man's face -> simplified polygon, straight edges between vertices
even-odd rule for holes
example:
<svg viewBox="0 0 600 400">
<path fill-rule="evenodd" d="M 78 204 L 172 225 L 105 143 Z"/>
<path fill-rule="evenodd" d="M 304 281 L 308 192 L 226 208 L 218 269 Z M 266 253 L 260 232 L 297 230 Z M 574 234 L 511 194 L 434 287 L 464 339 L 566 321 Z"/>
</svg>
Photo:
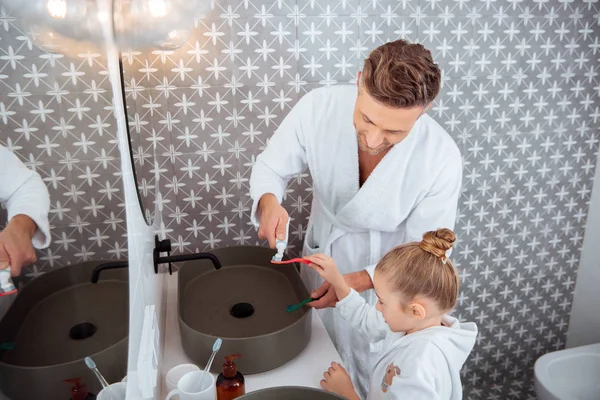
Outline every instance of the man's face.
<svg viewBox="0 0 600 400">
<path fill-rule="evenodd" d="M 367 152 L 372 155 L 376 155 L 396 144 L 402 141 L 408 134 L 420 116 L 425 112 L 424 108 L 420 106 L 407 109 L 399 109 L 386 106 L 375 101 L 367 92 L 364 88 L 359 88 L 359 92 L 355 106 L 353 118 L 353 122 L 357 133 L 358 145 L 361 150 Z"/>
</svg>

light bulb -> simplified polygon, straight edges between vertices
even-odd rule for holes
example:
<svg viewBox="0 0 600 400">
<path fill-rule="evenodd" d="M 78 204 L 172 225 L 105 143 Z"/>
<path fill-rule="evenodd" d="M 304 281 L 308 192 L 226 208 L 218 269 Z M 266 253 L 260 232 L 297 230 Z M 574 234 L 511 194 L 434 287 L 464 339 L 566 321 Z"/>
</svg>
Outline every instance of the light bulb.
<svg viewBox="0 0 600 400">
<path fill-rule="evenodd" d="M 51 17 L 58 19 L 64 19 L 66 15 L 67 11 L 67 5 L 65 0 L 49 0 L 46 6 L 47 10 Z"/>
<path fill-rule="evenodd" d="M 157 18 L 164 17 L 167 13 L 167 2 L 164 0 L 149 0 L 148 3 L 150 15 L 155 18 Z"/>
<path fill-rule="evenodd" d="M 188 26 L 191 27 L 193 23 L 193 17 L 198 11 L 194 0 L 122 0 L 115 3 L 115 28 L 118 45 L 122 48 L 139 49 L 158 46 L 171 49 L 181 46 L 187 39 L 188 34 L 184 32 L 172 33 L 178 31 L 186 31 Z"/>
</svg>

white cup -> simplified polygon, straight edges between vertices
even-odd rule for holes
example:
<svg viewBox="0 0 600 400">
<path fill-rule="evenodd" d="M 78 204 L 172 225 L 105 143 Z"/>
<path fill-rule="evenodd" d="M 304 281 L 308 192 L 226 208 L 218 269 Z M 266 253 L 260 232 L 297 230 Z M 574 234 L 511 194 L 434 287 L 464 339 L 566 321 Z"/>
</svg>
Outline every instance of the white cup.
<svg viewBox="0 0 600 400">
<path fill-rule="evenodd" d="M 165 400 L 170 400 L 173 396 L 178 395 L 180 400 L 215 400 L 216 396 L 215 379 L 213 375 L 208 372 L 205 377 L 204 371 L 193 371 L 185 374 L 179 381 L 176 389 L 170 391 Z"/>
<path fill-rule="evenodd" d="M 126 394 L 127 382 L 119 382 L 110 385 L 107 387 L 101 390 L 97 396 L 97 400 L 126 400 Z"/>
<path fill-rule="evenodd" d="M 183 376 L 189 372 L 198 371 L 201 369 L 193 364 L 180 364 L 170 369 L 167 373 L 165 377 L 165 382 L 168 393 L 176 388 L 179 381 Z"/>
</svg>

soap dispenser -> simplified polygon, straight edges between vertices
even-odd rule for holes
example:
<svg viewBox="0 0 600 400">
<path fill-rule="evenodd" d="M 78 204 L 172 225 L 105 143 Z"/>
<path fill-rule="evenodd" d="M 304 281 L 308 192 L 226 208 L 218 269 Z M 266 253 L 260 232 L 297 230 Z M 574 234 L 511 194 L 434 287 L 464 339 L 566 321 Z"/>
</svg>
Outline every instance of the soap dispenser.
<svg viewBox="0 0 600 400">
<path fill-rule="evenodd" d="M 92 400 L 96 399 L 96 395 L 89 393 L 86 385 L 82 383 L 82 378 L 72 378 L 64 381 L 72 384 L 73 386 L 71 390 L 71 400 Z"/>
<path fill-rule="evenodd" d="M 242 356 L 237 354 L 224 357 L 226 361 L 223 365 L 222 373 L 217 378 L 216 382 L 217 400 L 232 400 L 245 394 L 245 377 L 238 371 L 234 360 Z"/>
</svg>

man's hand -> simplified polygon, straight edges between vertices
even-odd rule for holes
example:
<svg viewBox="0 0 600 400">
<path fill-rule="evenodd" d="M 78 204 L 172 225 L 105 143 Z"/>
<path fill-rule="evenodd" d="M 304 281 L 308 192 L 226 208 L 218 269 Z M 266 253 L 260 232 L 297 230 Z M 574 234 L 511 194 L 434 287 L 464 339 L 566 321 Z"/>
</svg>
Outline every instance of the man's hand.
<svg viewBox="0 0 600 400">
<path fill-rule="evenodd" d="M 289 219 L 288 213 L 286 211 L 279 203 L 273 194 L 268 193 L 263 195 L 259 201 L 260 219 L 259 223 L 258 238 L 267 240 L 271 248 L 276 248 L 276 240 L 286 240 L 286 226 Z"/>
<path fill-rule="evenodd" d="M 5 228 L 0 234 L 0 269 L 5 269 L 10 266 L 12 276 L 16 276 L 20 275 L 22 267 L 36 262 L 36 254 L 31 240 L 37 227 L 34 221 L 29 217 L 25 215 L 18 215 L 13 217 Z"/>
<path fill-rule="evenodd" d="M 309 306 L 318 309 L 330 307 L 335 307 L 335 305 L 339 300 L 337 297 L 335 290 L 329 282 L 325 281 L 319 288 L 311 292 L 311 298 L 319 298 L 319 300 L 306 304 Z M 354 289 L 358 292 L 362 292 L 373 288 L 373 284 L 370 277 L 366 271 L 361 271 L 343 275 L 344 278 L 349 287 Z"/>
</svg>

